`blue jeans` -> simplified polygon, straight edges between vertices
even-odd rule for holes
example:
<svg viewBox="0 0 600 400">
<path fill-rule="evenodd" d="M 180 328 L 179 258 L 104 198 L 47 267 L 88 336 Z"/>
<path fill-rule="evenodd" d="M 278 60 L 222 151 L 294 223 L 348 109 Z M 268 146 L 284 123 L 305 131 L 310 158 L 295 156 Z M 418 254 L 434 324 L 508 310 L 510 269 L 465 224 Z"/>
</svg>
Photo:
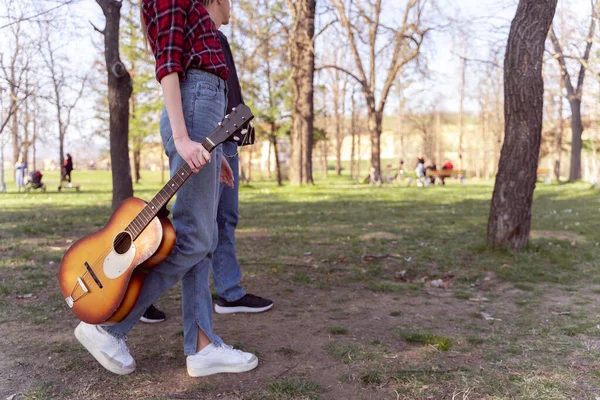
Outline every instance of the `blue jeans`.
<svg viewBox="0 0 600 400">
<path fill-rule="evenodd" d="M 182 280 L 182 299 L 184 342 L 184 351 L 186 355 L 196 354 L 198 326 L 216 346 L 221 346 L 222 340 L 213 333 L 212 300 L 209 284 L 209 274 L 211 266 L 212 253 L 217 245 L 218 235 L 216 220 L 219 191 L 219 178 L 222 153 L 220 145 L 213 152 L 210 162 L 188 180 L 177 193 L 175 202 L 172 209 L 173 223 L 177 235 L 175 248 L 166 260 L 148 273 L 139 298 L 131 313 L 120 323 L 107 327 L 106 330 L 117 337 L 124 337 L 139 320 L 146 309 L 164 293 L 178 282 Z M 198 70 L 189 70 L 185 81 L 181 82 L 182 104 L 186 126 L 191 139 L 197 142 L 202 142 L 224 117 L 226 106 L 226 83 L 214 75 Z M 160 123 L 160 131 L 165 151 L 169 159 L 171 176 L 185 163 L 177 152 L 174 143 L 168 116 L 164 108 Z"/>
<path fill-rule="evenodd" d="M 233 302 L 243 297 L 246 293 L 240 285 L 241 276 L 241 270 L 240 265 L 236 257 L 236 251 L 235 232 L 239 218 L 238 209 L 239 199 L 238 195 L 239 189 L 239 161 L 237 144 L 234 142 L 225 142 L 222 146 L 224 155 L 229 163 L 233 171 L 234 181 L 234 189 L 220 183 L 220 196 L 218 206 L 217 218 L 218 230 L 218 245 L 214 253 L 212 266 L 214 283 L 217 294 L 229 302 Z"/>
</svg>

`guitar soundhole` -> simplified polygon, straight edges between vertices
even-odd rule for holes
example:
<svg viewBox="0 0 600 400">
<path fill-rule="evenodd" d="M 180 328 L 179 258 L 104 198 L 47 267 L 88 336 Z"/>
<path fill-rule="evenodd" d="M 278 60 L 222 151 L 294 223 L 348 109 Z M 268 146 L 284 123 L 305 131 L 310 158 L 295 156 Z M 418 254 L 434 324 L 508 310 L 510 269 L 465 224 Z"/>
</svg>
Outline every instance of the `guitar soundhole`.
<svg viewBox="0 0 600 400">
<path fill-rule="evenodd" d="M 117 254 L 125 254 L 130 249 L 132 244 L 132 240 L 131 235 L 127 232 L 120 232 L 116 237 L 113 244 L 114 249 Z"/>
</svg>

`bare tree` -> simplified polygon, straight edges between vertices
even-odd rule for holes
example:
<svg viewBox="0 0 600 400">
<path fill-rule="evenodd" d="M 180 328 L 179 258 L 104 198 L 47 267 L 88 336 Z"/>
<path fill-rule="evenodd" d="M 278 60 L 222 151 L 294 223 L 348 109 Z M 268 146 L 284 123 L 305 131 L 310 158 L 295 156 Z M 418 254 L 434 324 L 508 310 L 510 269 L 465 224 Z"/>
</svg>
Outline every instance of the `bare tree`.
<svg viewBox="0 0 600 400">
<path fill-rule="evenodd" d="M 83 96 L 87 82 L 87 76 L 82 77 L 78 77 L 71 71 L 65 71 L 65 60 L 61 56 L 54 40 L 52 40 L 51 27 L 49 23 L 44 26 L 45 39 L 40 50 L 45 66 L 48 73 L 51 85 L 51 92 L 47 99 L 55 109 L 58 129 L 59 153 L 59 159 L 61 167 L 65 162 L 64 151 L 64 143 L 69 128 L 72 122 L 73 112 Z"/>
<path fill-rule="evenodd" d="M 21 103 L 25 101 L 28 94 L 25 88 L 25 76 L 29 68 L 30 59 L 23 40 L 22 24 L 19 22 L 10 26 L 11 39 L 8 46 L 10 51 L 7 62 L 5 59 L 4 54 L 0 55 L 0 66 L 2 70 L 4 79 L 8 87 L 8 92 L 10 101 L 7 114 L 2 122 L 0 129 L 0 135 L 9 122 L 11 122 L 11 135 L 13 151 L 13 163 L 17 162 L 21 148 L 21 140 L 19 133 L 18 111 Z"/>
<path fill-rule="evenodd" d="M 292 106 L 293 124 L 291 131 L 291 139 L 292 147 L 290 159 L 290 180 L 292 185 L 307 184 L 313 184 L 312 167 L 312 159 L 314 112 L 314 99 L 313 95 L 315 64 L 314 42 L 315 36 L 315 20 L 316 0 L 286 0 L 293 19 L 290 35 L 289 56 L 291 67 L 291 76 L 293 92 Z"/>
<path fill-rule="evenodd" d="M 557 4 L 557 0 L 520 0 L 516 13 L 511 25 L 506 51 L 504 65 L 505 118 L 505 140 L 502 148 L 498 173 L 495 184 L 487 230 L 487 242 L 494 247 L 508 247 L 519 250 L 528 243 L 531 223 L 531 209 L 536 179 L 542 128 L 544 85 L 542 74 L 544 46 Z"/>
<path fill-rule="evenodd" d="M 129 100 L 132 93 L 132 83 L 131 76 L 122 62 L 119 55 L 119 36 L 120 12 L 123 1 L 113 0 L 96 0 L 105 15 L 106 21 L 104 30 L 95 29 L 104 35 L 105 60 L 108 79 L 108 93 L 110 117 L 110 153 L 111 157 L 113 189 L 112 208 L 114 209 L 124 200 L 133 195 L 133 190 L 129 158 L 128 145 L 129 119 Z"/>
<path fill-rule="evenodd" d="M 436 153 L 436 108 L 433 106 L 423 110 L 421 112 L 417 112 L 407 115 L 408 119 L 413 130 L 419 133 L 423 140 L 423 152 L 427 160 L 434 160 Z"/>
<path fill-rule="evenodd" d="M 331 0 L 346 36 L 355 65 L 353 69 L 338 65 L 324 65 L 319 68 L 334 68 L 346 73 L 359 83 L 365 99 L 368 116 L 368 127 L 371 143 L 371 167 L 374 171 L 374 179 L 381 183 L 380 142 L 384 110 L 389 93 L 398 75 L 409 63 L 418 59 L 423 41 L 430 28 L 424 27 L 423 14 L 430 0 L 407 0 L 399 25 L 396 27 L 384 25 L 381 20 L 383 9 L 383 0 Z M 377 71 L 385 71 L 381 92 L 377 90 Z M 364 52 L 359 43 L 363 43 L 368 47 Z M 379 42 L 385 41 L 384 46 Z"/>
<path fill-rule="evenodd" d="M 564 55 L 563 48 L 558 38 L 553 27 L 552 28 L 549 35 L 553 45 L 555 53 L 555 57 L 560 66 L 567 98 L 571 108 L 571 128 L 572 132 L 571 151 L 571 162 L 570 167 L 569 180 L 577 180 L 581 179 L 582 134 L 584 129 L 581 116 L 581 106 L 586 68 L 590 55 L 594 39 L 596 16 L 598 9 L 598 2 L 592 0 L 592 14 L 584 51 L 582 57 L 575 57 L 580 62 L 576 85 L 574 86 L 568 69 L 566 59 L 570 56 Z"/>
</svg>

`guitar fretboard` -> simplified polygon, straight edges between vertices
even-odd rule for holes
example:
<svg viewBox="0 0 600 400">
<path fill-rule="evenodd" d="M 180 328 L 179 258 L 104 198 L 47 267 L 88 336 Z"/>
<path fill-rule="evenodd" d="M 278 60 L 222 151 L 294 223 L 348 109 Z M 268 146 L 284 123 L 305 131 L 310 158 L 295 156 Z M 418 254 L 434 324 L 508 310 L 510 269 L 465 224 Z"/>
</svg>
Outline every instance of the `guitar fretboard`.
<svg viewBox="0 0 600 400">
<path fill-rule="evenodd" d="M 184 163 L 180 168 L 158 193 L 134 219 L 125 230 L 132 235 L 134 241 L 140 234 L 157 215 L 162 208 L 167 205 L 170 200 L 181 187 L 189 178 L 193 173 L 188 164 Z M 205 140 L 202 144 L 208 152 L 212 152 L 215 147 L 210 141 Z"/>
</svg>

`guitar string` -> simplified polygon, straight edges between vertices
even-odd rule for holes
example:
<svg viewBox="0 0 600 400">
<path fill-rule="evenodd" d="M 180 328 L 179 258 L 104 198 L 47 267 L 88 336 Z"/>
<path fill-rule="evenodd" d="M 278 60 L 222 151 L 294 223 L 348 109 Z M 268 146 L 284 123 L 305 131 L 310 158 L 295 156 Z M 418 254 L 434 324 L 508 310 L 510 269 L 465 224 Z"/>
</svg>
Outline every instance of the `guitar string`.
<svg viewBox="0 0 600 400">
<path fill-rule="evenodd" d="M 124 235 L 123 238 L 118 238 L 112 246 L 106 248 L 92 264 L 91 262 L 90 269 L 94 272 L 96 272 L 95 269 L 106 257 L 115 247 L 119 247 L 124 244 L 127 239 Z M 171 180 L 175 180 L 176 176 L 181 182 L 177 184 L 181 187 L 185 181 L 179 174 L 175 174 Z M 154 219 L 153 217 L 143 229 L 136 228 L 134 225 L 135 230 L 140 230 L 138 237 L 152 221 Z M 188 174 L 191 172 L 188 166 L 183 172 Z M 146 209 L 146 205 L 138 214 L 134 219 L 134 220 Z M 133 222 L 133 221 L 123 230 L 125 231 Z M 188 164 L 184 164 L 184 168 L 185 166 Z M 128 233 L 131 235 L 131 232 Z M 134 240 L 131 241 L 134 242 Z"/>
</svg>

